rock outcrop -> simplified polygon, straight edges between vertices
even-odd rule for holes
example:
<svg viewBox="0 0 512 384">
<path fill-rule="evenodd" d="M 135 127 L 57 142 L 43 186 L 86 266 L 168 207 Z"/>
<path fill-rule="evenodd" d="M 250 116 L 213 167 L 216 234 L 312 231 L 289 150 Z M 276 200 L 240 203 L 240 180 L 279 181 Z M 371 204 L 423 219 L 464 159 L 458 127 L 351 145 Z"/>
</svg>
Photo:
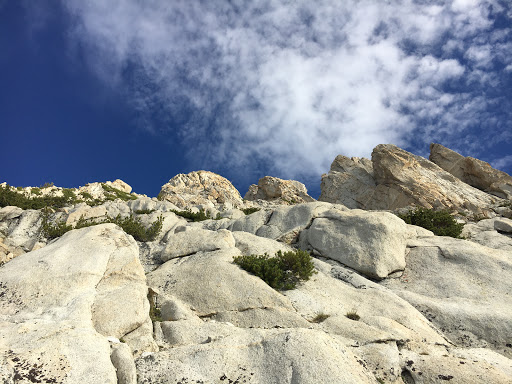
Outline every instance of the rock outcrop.
<svg viewBox="0 0 512 384">
<path fill-rule="evenodd" d="M 122 384 L 191 383 L 315 384 L 320 383 L 452 383 L 509 384 L 512 379 L 512 220 L 505 217 L 511 208 L 492 206 L 493 197 L 468 185 L 431 162 L 390 145 L 377 146 L 371 160 L 338 156 L 323 179 L 322 194 L 332 202 L 316 201 L 281 205 L 282 199 L 303 197 L 300 186 L 270 177 L 253 193 L 266 198 L 243 202 L 235 188 L 223 177 L 202 171 L 177 176 L 162 188 L 161 200 L 129 193 L 122 185 L 97 184 L 107 195 L 90 205 L 72 199 L 48 212 L 11 206 L 0 207 L 0 382 L 7 384 L 28 383 L 118 383 Z M 277 291 L 233 262 L 235 256 L 283 253 L 297 249 L 310 250 L 316 273 L 291 290 Z M 410 205 L 456 209 L 463 213 L 492 213 L 495 217 L 465 224 L 463 240 L 437 236 L 423 228 L 408 225 L 387 210 Z M 43 236 L 43 224 L 70 231 L 51 241 Z M 195 222 L 190 215 L 203 207 L 216 218 Z M 160 230 L 150 238 L 140 237 L 140 233 L 156 227 Z M 107 217 L 118 217 L 117 224 L 99 224 Z M 239 207 L 260 209 L 246 215 Z M 77 229 L 66 227 L 85 223 L 93 226 Z"/>
<path fill-rule="evenodd" d="M 113 224 L 105 224 L 70 232 L 55 242 L 39 250 L 24 254 L 10 261 L 0 268 L 0 332 L 2 339 L 0 346 L 0 378 L 7 383 L 29 382 L 70 383 L 86 382 L 95 383 L 117 383 L 116 369 L 111 360 L 111 348 L 107 337 L 120 338 L 140 328 L 149 318 L 149 307 L 144 272 L 138 258 L 138 250 L 136 242 Z M 155 350 L 155 345 L 144 345 L 145 350 Z"/>
<path fill-rule="evenodd" d="M 279 204 L 295 204 L 315 201 L 315 199 L 308 195 L 305 185 L 295 180 L 284 180 L 274 177 L 266 176 L 259 179 L 258 184 L 254 184 L 250 186 L 248 191 L 244 197 L 245 200 L 252 201 L 263 200 L 273 202 Z"/>
<path fill-rule="evenodd" d="M 170 179 L 169 182 L 162 186 L 158 199 L 168 201 L 182 209 L 192 206 L 202 205 L 206 208 L 211 207 L 224 207 L 228 209 L 234 207 L 239 207 L 243 205 L 243 201 L 241 196 L 237 189 L 225 178 L 212 172 L 206 171 L 195 171 L 188 174 L 179 174 Z"/>
<path fill-rule="evenodd" d="M 375 210 L 393 210 L 404 207 L 415 206 L 428 208 L 456 210 L 476 214 L 490 214 L 492 205 L 499 199 L 466 184 L 427 159 L 412 154 L 393 145 L 379 145 L 373 150 L 371 164 L 368 159 L 351 158 L 338 156 L 331 166 L 331 171 L 322 177 L 320 201 L 345 204 L 348 208 L 355 208 Z"/>
<path fill-rule="evenodd" d="M 440 144 L 432 143 L 430 146 L 430 154 L 429 159 L 443 169 L 467 184 L 486 192 L 505 199 L 512 199 L 512 177 L 502 171 L 493 168 L 487 163 L 481 160 L 471 157 L 465 157 L 452 150 L 449 149 Z"/>
</svg>

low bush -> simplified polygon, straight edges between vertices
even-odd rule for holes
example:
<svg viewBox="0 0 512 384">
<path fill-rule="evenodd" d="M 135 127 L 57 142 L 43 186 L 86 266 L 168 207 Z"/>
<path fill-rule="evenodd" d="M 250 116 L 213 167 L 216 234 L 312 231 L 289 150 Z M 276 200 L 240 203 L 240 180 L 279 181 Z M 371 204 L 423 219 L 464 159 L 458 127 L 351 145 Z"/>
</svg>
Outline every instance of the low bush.
<svg viewBox="0 0 512 384">
<path fill-rule="evenodd" d="M 146 229 L 139 218 L 135 217 L 132 214 L 128 217 L 123 219 L 119 215 L 115 218 L 107 218 L 106 222 L 114 223 L 120 226 L 127 234 L 131 235 L 138 241 L 145 242 L 150 241 L 154 241 L 158 235 L 161 231 L 163 224 L 163 217 L 159 216 L 157 220 L 148 228 Z"/>
<path fill-rule="evenodd" d="M 51 240 L 61 236 L 72 229 L 78 229 L 105 223 L 113 223 L 119 226 L 128 234 L 134 237 L 135 240 L 143 242 L 154 241 L 161 231 L 163 224 L 163 217 L 161 216 L 146 229 L 139 218 L 132 217 L 132 215 L 126 218 L 122 218 L 118 215 L 116 218 L 107 217 L 106 219 L 99 221 L 92 221 L 86 220 L 82 215 L 74 227 L 63 222 L 50 223 L 48 210 L 43 213 L 43 218 L 41 230 L 42 235 L 49 240 Z"/>
<path fill-rule="evenodd" d="M 178 215 L 194 222 L 197 222 L 207 220 L 214 219 L 209 212 L 207 212 L 203 209 L 201 208 L 197 213 L 193 212 L 189 209 L 182 211 L 173 210 L 171 211 L 177 215 Z M 221 218 L 219 213 L 215 219 L 217 220 Z"/>
<path fill-rule="evenodd" d="M 59 208 L 70 204 L 65 197 L 49 196 L 38 196 L 28 197 L 16 190 L 11 189 L 9 185 L 4 186 L 0 186 L 0 207 L 11 206 L 17 206 L 23 209 L 40 209 L 48 207 Z"/>
<path fill-rule="evenodd" d="M 101 184 L 101 185 L 103 189 L 106 193 L 105 194 L 105 198 L 110 201 L 112 201 L 116 199 L 120 199 L 124 201 L 132 200 L 136 200 L 137 198 L 136 196 L 132 195 L 129 193 L 122 191 L 119 190 L 108 185 L 104 183 Z"/>
<path fill-rule="evenodd" d="M 41 230 L 42 235 L 49 240 L 51 240 L 60 237 L 74 228 L 70 225 L 67 225 L 64 221 L 55 223 L 51 223 L 50 218 L 49 220 L 50 215 L 49 211 L 45 210 L 43 212 Z"/>
<path fill-rule="evenodd" d="M 317 314 L 311 321 L 311 322 L 316 323 L 320 323 L 324 321 L 328 318 L 330 317 L 330 315 L 323 313 L 319 313 L 321 314 Z"/>
<path fill-rule="evenodd" d="M 352 310 L 352 311 L 346 313 L 346 317 L 352 320 L 356 321 L 360 320 L 360 316 L 358 315 L 356 310 Z"/>
<path fill-rule="evenodd" d="M 259 277 L 267 283 L 271 287 L 278 290 L 287 290 L 295 288 L 297 283 L 302 280 L 307 281 L 316 271 L 312 259 L 308 251 L 300 250 L 284 252 L 278 251 L 274 257 L 271 257 L 267 254 L 261 255 L 239 256 L 234 258 L 234 263 L 238 265 L 243 269 Z"/>
<path fill-rule="evenodd" d="M 149 214 L 155 212 L 155 209 L 141 209 L 139 210 L 135 210 L 135 213 L 138 214 Z"/>
<path fill-rule="evenodd" d="M 260 210 L 260 208 L 254 207 L 250 208 L 245 208 L 241 210 L 243 211 L 245 215 L 249 215 L 256 212 Z"/>
<path fill-rule="evenodd" d="M 448 236 L 456 238 L 460 238 L 460 237 L 464 224 L 458 223 L 456 221 L 451 215 L 449 211 L 435 211 L 432 209 L 419 208 L 409 211 L 407 214 L 398 216 L 406 222 L 406 223 L 422 227 L 431 231 L 438 236 Z"/>
</svg>

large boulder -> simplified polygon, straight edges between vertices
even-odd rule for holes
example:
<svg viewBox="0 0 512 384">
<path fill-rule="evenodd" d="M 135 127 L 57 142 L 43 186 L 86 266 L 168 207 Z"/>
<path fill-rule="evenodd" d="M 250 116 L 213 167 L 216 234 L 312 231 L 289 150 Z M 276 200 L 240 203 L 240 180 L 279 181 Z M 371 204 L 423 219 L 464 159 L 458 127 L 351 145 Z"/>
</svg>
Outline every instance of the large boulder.
<svg viewBox="0 0 512 384">
<path fill-rule="evenodd" d="M 340 155 L 338 155 L 331 164 L 330 173 L 322 175 L 321 184 L 321 194 L 318 201 L 325 201 L 342 204 L 349 208 L 366 208 L 366 203 L 371 197 L 376 186 L 376 183 L 373 177 L 373 166 L 370 159 L 354 157 L 350 158 Z"/>
<path fill-rule="evenodd" d="M 318 331 L 298 329 L 264 331 L 254 330 L 240 330 L 224 325 L 226 332 L 218 339 L 205 338 L 204 343 L 196 343 L 175 347 L 169 350 L 139 358 L 136 362 L 140 383 L 155 383 L 159 382 L 174 383 L 264 383 L 268 384 L 291 383 L 311 384 L 316 383 L 375 383 L 373 375 L 359 363 L 351 351 L 338 339 Z"/>
<path fill-rule="evenodd" d="M 169 182 L 163 185 L 159 194 L 159 199 L 168 201 L 182 209 L 197 205 L 216 207 L 222 206 L 227 207 L 238 207 L 243 205 L 243 201 L 241 196 L 237 189 L 225 178 L 212 172 L 202 170 L 191 172 L 188 174 L 179 174 L 170 179 Z"/>
<path fill-rule="evenodd" d="M 512 220 L 501 217 L 481 220 L 475 223 L 468 223 L 465 225 L 461 235 L 468 240 L 475 242 L 490 248 L 500 249 L 500 250 L 512 252 Z"/>
<path fill-rule="evenodd" d="M 337 157 L 331 168 L 330 174 L 322 176 L 322 194 L 318 200 L 346 204 L 350 207 L 371 210 L 391 210 L 411 206 L 418 206 L 426 208 L 445 209 L 471 212 L 475 214 L 492 214 L 490 207 L 496 202 L 496 198 L 468 185 L 425 158 L 417 156 L 390 144 L 385 145 L 381 144 L 374 148 L 372 155 L 372 169 L 367 161 L 356 158 Z"/>
<path fill-rule="evenodd" d="M 465 157 L 454 151 L 436 143 L 430 144 L 430 154 L 429 159 L 443 169 L 469 185 L 504 199 L 512 199 L 512 177 L 505 172 L 492 168 L 489 163 L 483 161 L 472 157 Z"/>
<path fill-rule="evenodd" d="M 260 178 L 257 185 L 254 184 L 250 186 L 248 191 L 244 197 L 245 200 L 253 201 L 262 200 L 271 201 L 280 204 L 295 204 L 315 201 L 315 199 L 308 195 L 305 185 L 295 180 L 284 180 L 279 178 L 268 176 L 264 176 L 266 177 Z"/>
<path fill-rule="evenodd" d="M 470 347 L 490 347 L 506 355 L 511 356 L 512 314 L 512 260 L 510 251 L 506 251 L 489 248 L 469 241 L 444 237 L 433 236 L 408 240 L 409 251 L 406 260 L 407 265 L 401 278 L 384 280 L 381 284 L 391 289 L 418 309 L 459 346 Z"/>
<path fill-rule="evenodd" d="M 332 209 L 314 219 L 310 227 L 302 232 L 300 242 L 302 247 L 312 249 L 317 254 L 337 261 L 352 268 L 366 276 L 378 279 L 383 279 L 391 273 L 405 268 L 405 259 L 406 241 L 412 234 L 411 230 L 399 217 L 387 212 L 370 212 L 358 210 L 343 211 Z"/>
<path fill-rule="evenodd" d="M 14 376 L 14 382 L 95 383 L 117 383 L 116 370 L 111 360 L 111 350 L 108 337 L 119 338 L 138 329 L 149 318 L 149 307 L 144 273 L 139 261 L 137 245 L 134 240 L 113 224 L 105 224 L 69 232 L 56 241 L 41 249 L 21 255 L 0 268 L 0 332 L 3 336 L 0 345 L 0 379 L 6 380 Z"/>
<path fill-rule="evenodd" d="M 147 275 L 148 285 L 159 292 L 163 296 L 173 296 L 191 306 L 199 317 L 226 311 L 244 311 L 252 308 L 281 307 L 289 310 L 293 309 L 288 300 L 282 295 L 270 287 L 258 277 L 249 274 L 233 263 L 233 257 L 242 254 L 236 247 L 209 252 L 199 252 L 189 256 L 169 260 L 157 269 Z"/>
</svg>

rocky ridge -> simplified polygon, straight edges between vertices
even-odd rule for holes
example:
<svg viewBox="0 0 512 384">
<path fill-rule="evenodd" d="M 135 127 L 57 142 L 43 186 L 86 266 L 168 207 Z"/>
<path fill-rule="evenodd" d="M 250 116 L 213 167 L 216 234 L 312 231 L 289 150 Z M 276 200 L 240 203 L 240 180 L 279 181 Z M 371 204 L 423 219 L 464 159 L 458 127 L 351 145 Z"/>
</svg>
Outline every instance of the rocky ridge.
<svg viewBox="0 0 512 384">
<path fill-rule="evenodd" d="M 81 202 L 57 208 L 48 217 L 40 210 L 6 206 L 0 209 L 0 256 L 4 255 L 0 271 L 0 381 L 7 384 L 36 382 L 49 383 L 244 383 L 511 383 L 512 377 L 512 220 L 506 217 L 510 203 L 469 186 L 434 164 L 392 146 L 378 146 L 371 160 L 337 157 L 329 175 L 323 176 L 322 194 L 337 200 L 281 204 L 270 192 L 245 203 L 230 182 L 220 176 L 203 171 L 177 176 L 164 186 L 159 199 L 133 194 L 135 200 L 97 183 L 106 196 L 97 195 L 95 207 Z M 277 291 L 233 263 L 233 256 L 289 251 L 297 247 L 312 252 L 317 273 L 291 291 Z M 428 230 L 409 225 L 387 210 L 414 204 L 487 214 L 491 218 L 465 224 L 462 240 L 437 236 Z M 85 221 L 92 223 L 113 217 L 133 218 L 146 228 L 161 219 L 161 230 L 152 241 L 137 241 L 115 224 L 100 224 L 72 230 L 53 240 L 45 239 L 40 228 L 45 220 L 73 225 Z M 207 208 L 216 219 L 197 221 L 180 216 L 179 211 L 189 209 L 191 213 Z M 293 196 L 305 191 L 298 185 L 266 177 L 270 185 L 289 185 Z M 118 191 L 130 193 L 120 182 Z M 373 188 L 364 196 L 364 184 Z"/>
</svg>

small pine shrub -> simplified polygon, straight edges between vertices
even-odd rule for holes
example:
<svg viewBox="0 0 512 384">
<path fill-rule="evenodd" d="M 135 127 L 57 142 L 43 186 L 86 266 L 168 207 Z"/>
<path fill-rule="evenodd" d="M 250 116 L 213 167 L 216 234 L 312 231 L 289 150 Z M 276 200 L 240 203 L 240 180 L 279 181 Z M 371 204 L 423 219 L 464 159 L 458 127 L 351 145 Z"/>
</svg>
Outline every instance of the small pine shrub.
<svg viewBox="0 0 512 384">
<path fill-rule="evenodd" d="M 243 211 L 245 215 L 249 215 L 256 212 L 260 210 L 260 208 L 254 207 L 250 208 L 245 208 L 241 210 Z"/>
<path fill-rule="evenodd" d="M 201 208 L 197 213 L 193 212 L 189 209 L 187 209 L 183 211 L 172 210 L 175 214 L 185 218 L 194 222 L 196 222 L 213 219 L 210 214 L 209 212 L 205 212 L 205 210 Z"/>
<path fill-rule="evenodd" d="M 131 235 L 138 241 L 145 242 L 150 241 L 154 241 L 158 235 L 161 231 L 163 224 L 163 217 L 161 216 L 147 229 L 145 228 L 140 219 L 135 217 L 131 214 L 129 217 L 122 219 L 119 215 L 115 218 L 107 218 L 106 222 L 114 223 L 120 226 L 126 233 Z"/>
<path fill-rule="evenodd" d="M 33 187 L 30 189 L 30 193 L 33 194 L 37 195 L 41 195 L 41 189 L 37 187 Z"/>
<path fill-rule="evenodd" d="M 346 313 L 346 317 L 352 320 L 357 321 L 360 319 L 360 316 L 358 315 L 356 310 L 352 310 L 352 311 Z"/>
<path fill-rule="evenodd" d="M 135 213 L 138 214 L 149 214 L 155 212 L 155 209 L 142 209 L 140 210 L 135 210 Z"/>
<path fill-rule="evenodd" d="M 320 323 L 324 321 L 328 318 L 330 317 L 330 315 L 323 313 L 321 313 L 317 315 L 311 320 L 311 322 L 316 323 Z"/>
<path fill-rule="evenodd" d="M 464 224 L 458 223 L 455 220 L 448 211 L 434 211 L 433 209 L 417 208 L 416 210 L 412 210 L 404 215 L 399 215 L 406 223 L 422 227 L 431 231 L 438 236 L 448 236 L 456 238 L 460 238 L 460 237 Z"/>
<path fill-rule="evenodd" d="M 49 240 L 51 240 L 60 237 L 74 228 L 70 225 L 68 225 L 63 221 L 55 223 L 51 223 L 49 218 L 50 216 L 49 210 L 44 210 L 43 212 L 41 230 L 42 235 Z"/>
<path fill-rule="evenodd" d="M 132 200 L 136 200 L 138 198 L 135 196 L 130 194 L 112 187 L 104 183 L 101 184 L 101 185 L 105 192 L 105 196 L 106 200 L 111 201 L 115 200 L 116 199 L 120 199 L 124 201 Z"/>
<path fill-rule="evenodd" d="M 243 269 L 259 277 L 267 283 L 271 287 L 278 290 L 289 290 L 295 288 L 297 283 L 302 280 L 307 281 L 316 272 L 309 252 L 300 250 L 284 252 L 278 251 L 274 257 L 271 257 L 267 254 L 261 255 L 239 256 L 234 258 L 234 263 L 238 265 Z"/>
<path fill-rule="evenodd" d="M 44 184 L 40 186 L 41 189 L 48 188 L 50 188 L 54 186 L 54 183 L 52 182 L 45 182 Z"/>
<path fill-rule="evenodd" d="M 11 206 L 16 206 L 26 210 L 27 209 L 40 209 L 49 207 L 56 208 L 60 208 L 69 205 L 65 197 L 47 196 L 34 196 L 28 197 L 7 185 L 3 186 L 0 186 L 0 207 Z"/>
</svg>

